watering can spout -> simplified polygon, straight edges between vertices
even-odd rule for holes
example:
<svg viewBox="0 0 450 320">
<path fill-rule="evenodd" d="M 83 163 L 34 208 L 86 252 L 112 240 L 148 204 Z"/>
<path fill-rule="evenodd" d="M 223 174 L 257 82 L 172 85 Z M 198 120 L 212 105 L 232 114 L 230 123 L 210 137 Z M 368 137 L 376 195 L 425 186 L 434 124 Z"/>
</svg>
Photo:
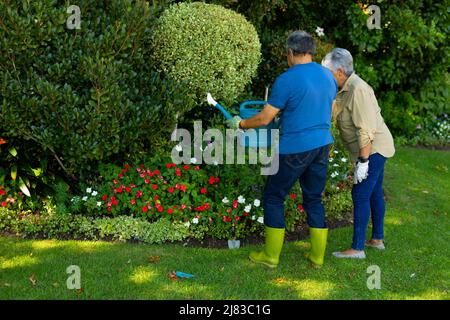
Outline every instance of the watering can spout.
<svg viewBox="0 0 450 320">
<path fill-rule="evenodd" d="M 226 111 L 224 107 L 223 107 L 214 99 L 210 93 L 208 93 L 207 96 L 207 100 L 208 104 L 216 108 L 220 111 L 221 111 L 223 115 L 224 115 L 227 120 L 232 118 L 231 114 L 227 111 Z"/>
</svg>

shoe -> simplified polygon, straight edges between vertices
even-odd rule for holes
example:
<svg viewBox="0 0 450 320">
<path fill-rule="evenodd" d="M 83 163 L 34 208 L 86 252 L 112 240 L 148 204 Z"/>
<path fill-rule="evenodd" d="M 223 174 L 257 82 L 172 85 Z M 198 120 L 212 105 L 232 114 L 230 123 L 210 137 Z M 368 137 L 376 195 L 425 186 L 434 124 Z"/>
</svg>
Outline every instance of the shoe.
<svg viewBox="0 0 450 320">
<path fill-rule="evenodd" d="M 267 267 L 274 268 L 279 264 L 279 257 L 283 246 L 285 233 L 285 228 L 272 228 L 265 226 L 265 245 L 263 251 L 257 252 L 250 252 L 249 259 L 253 262 L 266 265 Z"/>
<path fill-rule="evenodd" d="M 326 249 L 328 230 L 327 228 L 310 228 L 310 235 L 311 247 L 310 252 L 306 253 L 306 258 L 311 261 L 314 265 L 318 266 L 322 266 L 324 262 L 324 257 Z"/>
<path fill-rule="evenodd" d="M 365 242 L 365 246 L 370 247 L 377 248 L 375 249 L 381 250 L 385 250 L 385 246 L 383 242 L 375 245 L 367 241 Z"/>
<path fill-rule="evenodd" d="M 344 254 L 341 252 L 333 252 L 333 256 L 337 258 L 342 258 L 359 259 L 365 259 L 366 257 L 365 252 L 364 251 L 360 252 L 351 254 Z"/>
</svg>

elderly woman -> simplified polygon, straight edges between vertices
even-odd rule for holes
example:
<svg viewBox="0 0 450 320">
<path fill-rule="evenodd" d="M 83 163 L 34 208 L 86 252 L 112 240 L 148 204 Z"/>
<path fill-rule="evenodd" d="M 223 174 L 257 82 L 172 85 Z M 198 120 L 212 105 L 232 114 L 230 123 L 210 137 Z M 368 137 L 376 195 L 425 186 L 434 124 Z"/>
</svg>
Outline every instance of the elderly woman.
<svg viewBox="0 0 450 320">
<path fill-rule="evenodd" d="M 367 83 L 354 73 L 352 56 L 348 50 L 337 48 L 325 56 L 321 64 L 331 70 L 339 86 L 339 90 L 332 115 L 335 120 L 344 144 L 348 150 L 353 163 L 355 163 L 354 184 L 352 191 L 352 197 L 354 208 L 354 228 L 353 241 L 351 249 L 339 252 L 334 252 L 333 255 L 338 258 L 354 258 L 365 259 L 364 247 L 366 246 L 384 250 L 384 226 L 385 206 L 382 187 L 385 163 L 388 158 L 393 156 L 395 152 L 392 136 L 382 117 L 373 89 Z M 366 242 L 366 231 L 370 216 L 372 217 L 372 239 Z"/>
</svg>

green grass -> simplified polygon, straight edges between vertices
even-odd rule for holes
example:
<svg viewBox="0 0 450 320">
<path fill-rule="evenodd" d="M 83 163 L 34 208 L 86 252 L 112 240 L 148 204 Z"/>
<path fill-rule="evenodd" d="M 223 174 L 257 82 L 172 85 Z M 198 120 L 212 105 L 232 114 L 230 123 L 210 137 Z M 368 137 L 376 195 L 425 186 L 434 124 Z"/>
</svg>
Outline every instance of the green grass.
<svg viewBox="0 0 450 320">
<path fill-rule="evenodd" d="M 450 152 L 401 148 L 393 159 L 388 161 L 385 176 L 385 191 L 388 198 L 386 222 L 386 251 L 367 250 L 367 260 L 336 260 L 330 252 L 349 247 L 352 234 L 350 227 L 330 231 L 325 265 L 319 269 L 311 267 L 303 257 L 308 241 L 289 243 L 283 249 L 280 266 L 274 270 L 252 264 L 247 258 L 248 253 L 256 247 L 246 247 L 236 250 L 220 249 L 186 248 L 180 245 L 147 245 L 114 243 L 46 240 L 40 241 L 11 238 L 0 238 L 0 299 L 243 299 L 449 299 L 450 277 L 449 215 L 450 209 Z M 81 269 L 81 284 L 84 291 L 77 293 L 66 288 L 66 268 L 70 265 L 78 265 Z M 367 266 L 378 265 L 381 270 L 381 290 L 368 290 L 366 283 L 368 275 Z M 196 280 L 172 281 L 167 274 L 174 270 L 196 274 Z M 152 264 L 147 261 L 149 255 L 160 255 L 160 263 Z M 35 273 L 36 285 L 32 285 L 28 277 Z"/>
</svg>

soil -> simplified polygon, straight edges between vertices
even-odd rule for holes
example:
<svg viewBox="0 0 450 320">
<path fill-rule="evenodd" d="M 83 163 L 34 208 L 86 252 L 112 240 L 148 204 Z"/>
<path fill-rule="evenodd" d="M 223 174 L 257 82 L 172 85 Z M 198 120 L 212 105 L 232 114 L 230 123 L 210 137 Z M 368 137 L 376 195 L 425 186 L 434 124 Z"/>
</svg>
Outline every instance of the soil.
<svg viewBox="0 0 450 320">
<path fill-rule="evenodd" d="M 196 239 L 190 238 L 183 241 L 174 242 L 174 244 L 179 244 L 188 247 L 217 248 L 228 248 L 228 240 L 207 237 L 201 241 Z M 305 225 L 300 225 L 292 232 L 286 232 L 285 238 L 285 242 L 292 242 L 307 239 L 309 235 L 309 228 Z M 335 220 L 327 219 L 327 227 L 331 230 L 352 225 L 352 214 L 347 212 L 342 220 Z M 251 236 L 245 239 L 240 239 L 240 247 L 258 244 L 264 244 L 264 234 Z M 7 231 L 0 231 L 0 236 L 7 237 L 18 237 L 28 239 L 38 239 L 36 240 L 49 239 L 43 234 L 38 234 L 23 237 Z M 88 240 L 90 239 L 77 238 L 70 234 L 61 234 L 55 239 L 62 240 Z M 119 242 L 111 237 L 105 237 L 100 240 L 102 241 L 113 242 Z M 142 242 L 132 239 L 126 242 L 129 243 L 140 243 Z"/>
<path fill-rule="evenodd" d="M 176 243 L 181 244 L 187 247 L 219 248 L 228 248 L 228 240 L 208 237 L 201 241 L 196 239 L 191 238 L 181 242 Z M 302 240 L 309 238 L 309 229 L 307 225 L 301 225 L 297 226 L 294 232 L 286 232 L 285 238 L 285 242 L 290 242 Z M 327 226 L 330 230 L 343 227 L 349 226 L 353 224 L 352 217 L 352 213 L 345 213 L 343 220 L 327 220 Z M 240 247 L 247 246 L 247 245 L 264 244 L 264 235 L 256 235 L 244 239 L 240 239 Z"/>
</svg>

